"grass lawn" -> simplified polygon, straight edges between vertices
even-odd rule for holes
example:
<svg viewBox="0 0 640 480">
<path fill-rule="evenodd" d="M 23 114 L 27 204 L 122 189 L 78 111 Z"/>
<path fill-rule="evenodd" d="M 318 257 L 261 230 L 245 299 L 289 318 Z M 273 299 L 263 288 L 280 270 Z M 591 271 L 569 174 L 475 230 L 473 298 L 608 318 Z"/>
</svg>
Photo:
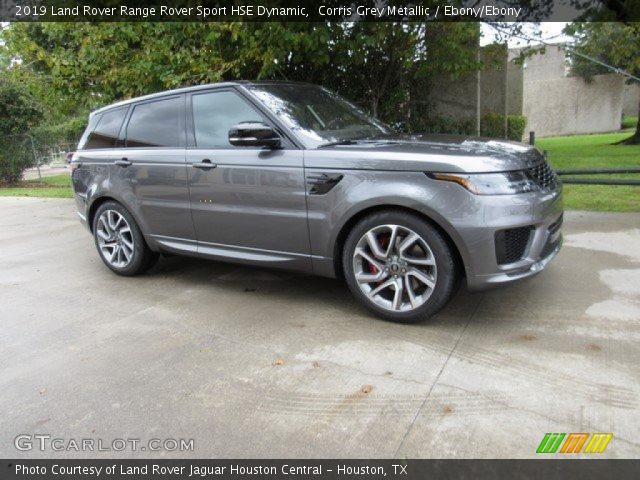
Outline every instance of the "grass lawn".
<svg viewBox="0 0 640 480">
<path fill-rule="evenodd" d="M 66 174 L 61 174 L 42 178 L 42 180 L 33 180 L 23 181 L 16 186 L 8 186 L 0 185 L 0 196 L 17 196 L 38 197 L 61 198 L 73 198 L 70 175 Z"/>
<path fill-rule="evenodd" d="M 640 167 L 640 145 L 614 145 L 614 143 L 629 137 L 634 131 L 624 131 L 626 132 L 614 133 L 541 138 L 537 142 L 538 147 L 548 152 L 548 160 L 555 169 L 571 168 L 605 168 Z M 640 186 L 574 185 L 565 185 L 564 190 L 565 207 L 569 209 L 607 211 L 640 211 Z M 640 174 L 635 175 L 600 175 L 599 178 L 633 178 L 640 179 Z"/>
<path fill-rule="evenodd" d="M 622 125 L 621 128 L 626 129 L 635 129 L 636 126 L 638 122 L 638 117 L 636 116 L 624 116 L 622 121 Z"/>
</svg>

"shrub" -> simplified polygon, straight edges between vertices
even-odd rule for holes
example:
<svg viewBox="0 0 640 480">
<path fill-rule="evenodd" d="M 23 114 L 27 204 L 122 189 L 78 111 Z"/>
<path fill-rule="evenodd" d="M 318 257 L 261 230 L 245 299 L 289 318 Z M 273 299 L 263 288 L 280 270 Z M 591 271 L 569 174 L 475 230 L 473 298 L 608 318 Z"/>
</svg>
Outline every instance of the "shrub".
<svg viewBox="0 0 640 480">
<path fill-rule="evenodd" d="M 403 126 L 402 130 L 407 131 L 443 134 L 476 135 L 476 120 L 473 116 L 460 119 L 444 115 L 436 115 L 420 119 L 419 121 L 414 121 L 408 126 Z M 486 137 L 499 138 L 504 138 L 504 115 L 499 113 L 490 112 L 483 115 L 481 122 L 481 135 Z M 526 117 L 519 115 L 509 115 L 508 120 L 507 137 L 511 140 L 521 141 L 526 127 Z"/>
<path fill-rule="evenodd" d="M 507 131 L 508 135 L 508 139 L 518 141 L 522 141 L 526 127 L 527 120 L 525 116 L 521 115 L 508 115 L 508 127 Z"/>
<path fill-rule="evenodd" d="M 504 114 L 493 112 L 488 112 L 482 116 L 481 123 L 481 135 L 486 137 L 497 138 L 504 138 Z M 507 138 L 510 140 L 521 141 L 523 137 L 526 126 L 526 117 L 519 115 L 508 115 L 507 120 Z"/>
<path fill-rule="evenodd" d="M 23 171 L 34 164 L 34 159 L 29 137 L 22 136 L 12 138 L 8 141 L 0 140 L 2 144 L 2 149 L 0 152 L 0 183 L 5 183 L 11 185 L 19 182 L 22 177 Z"/>
<path fill-rule="evenodd" d="M 25 87 L 9 77 L 0 77 L 0 143 L 2 147 L 0 153 L 0 180 L 7 183 L 12 184 L 20 180 L 23 171 L 34 162 L 33 153 L 31 148 L 30 139 L 27 134 L 34 125 L 41 119 L 41 108 L 36 100 Z"/>
<path fill-rule="evenodd" d="M 475 118 L 470 118 L 456 119 L 450 116 L 436 115 L 427 118 L 413 126 L 412 130 L 427 133 L 448 134 L 471 135 L 475 133 Z"/>
</svg>

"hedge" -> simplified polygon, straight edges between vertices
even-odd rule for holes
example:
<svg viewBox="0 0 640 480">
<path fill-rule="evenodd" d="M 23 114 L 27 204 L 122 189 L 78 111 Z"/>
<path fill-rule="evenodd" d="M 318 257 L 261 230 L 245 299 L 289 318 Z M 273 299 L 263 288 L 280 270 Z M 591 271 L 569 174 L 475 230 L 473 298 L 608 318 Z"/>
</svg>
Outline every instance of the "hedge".
<svg viewBox="0 0 640 480">
<path fill-rule="evenodd" d="M 504 138 L 504 123 L 505 115 L 500 113 L 490 112 L 483 115 L 481 121 L 481 135 L 486 137 L 497 138 Z M 509 140 L 522 141 L 526 125 L 526 117 L 521 115 L 508 115 L 507 120 L 507 137 Z"/>
<path fill-rule="evenodd" d="M 422 120 L 412 127 L 411 131 L 417 132 L 445 134 L 476 135 L 476 120 L 473 116 L 459 119 L 443 115 L 435 115 Z M 493 112 L 488 112 L 483 115 L 481 119 L 481 135 L 485 137 L 496 138 L 504 138 L 504 114 Z M 509 140 L 522 141 L 526 126 L 526 117 L 521 115 L 508 115 L 508 122 L 507 137 Z"/>
</svg>

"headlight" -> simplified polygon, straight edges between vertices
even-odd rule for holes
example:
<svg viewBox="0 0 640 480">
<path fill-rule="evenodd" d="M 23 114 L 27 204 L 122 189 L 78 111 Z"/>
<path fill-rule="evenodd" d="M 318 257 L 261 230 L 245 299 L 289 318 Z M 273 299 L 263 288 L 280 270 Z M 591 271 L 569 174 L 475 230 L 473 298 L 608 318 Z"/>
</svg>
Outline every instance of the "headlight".
<svg viewBox="0 0 640 480">
<path fill-rule="evenodd" d="M 534 181 L 529 177 L 525 171 L 512 171 L 510 172 L 471 174 L 443 173 L 432 173 L 427 175 L 433 178 L 439 180 L 457 183 L 472 193 L 479 195 L 502 195 L 523 193 L 537 191 L 538 187 Z"/>
</svg>

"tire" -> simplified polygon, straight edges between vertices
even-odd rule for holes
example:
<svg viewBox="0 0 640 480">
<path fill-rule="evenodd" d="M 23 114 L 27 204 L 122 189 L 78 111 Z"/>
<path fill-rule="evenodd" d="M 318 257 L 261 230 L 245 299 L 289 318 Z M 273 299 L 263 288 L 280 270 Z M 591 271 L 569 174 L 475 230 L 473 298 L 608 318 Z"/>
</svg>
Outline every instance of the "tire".
<svg viewBox="0 0 640 480">
<path fill-rule="evenodd" d="M 158 259 L 159 254 L 150 250 L 144 239 L 141 230 L 128 210 L 118 202 L 108 201 L 99 206 L 93 218 L 92 229 L 95 243 L 99 254 L 105 265 L 118 275 L 133 276 L 144 272 L 153 266 Z"/>
<path fill-rule="evenodd" d="M 419 216 L 399 210 L 387 210 L 369 215 L 357 223 L 346 238 L 343 251 L 342 262 L 346 282 L 353 295 L 367 308 L 380 317 L 396 322 L 415 323 L 430 317 L 439 311 L 450 299 L 455 290 L 458 275 L 454 254 L 442 234 L 435 228 Z"/>
</svg>

